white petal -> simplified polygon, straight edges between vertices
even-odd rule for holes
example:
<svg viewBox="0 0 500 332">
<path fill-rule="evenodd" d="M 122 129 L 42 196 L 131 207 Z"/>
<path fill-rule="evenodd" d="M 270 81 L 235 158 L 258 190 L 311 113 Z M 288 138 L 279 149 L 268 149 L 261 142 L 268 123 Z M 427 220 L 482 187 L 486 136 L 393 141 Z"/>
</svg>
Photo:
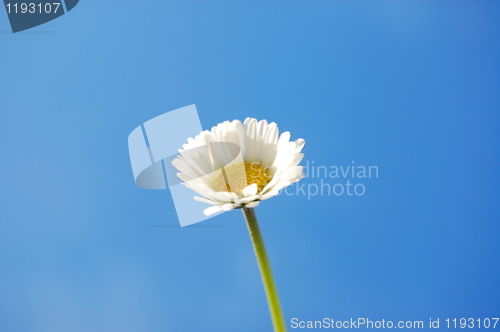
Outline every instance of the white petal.
<svg viewBox="0 0 500 332">
<path fill-rule="evenodd" d="M 196 196 L 193 198 L 197 201 L 213 205 L 218 204 L 220 204 L 220 202 L 213 201 L 213 200 L 202 197 Z"/>
<path fill-rule="evenodd" d="M 223 211 L 230 211 L 234 209 L 236 207 L 232 204 L 225 204 L 220 206 Z"/>
<path fill-rule="evenodd" d="M 236 194 L 232 192 L 217 192 L 213 191 L 215 192 L 207 192 L 207 195 L 208 197 L 221 202 L 225 202 L 230 203 L 238 201 L 238 198 Z"/>
<path fill-rule="evenodd" d="M 272 187 L 272 191 L 278 191 L 292 184 L 292 182 L 283 180 L 278 182 Z"/>
<path fill-rule="evenodd" d="M 259 136 L 264 136 L 264 135 L 267 130 L 268 124 L 267 119 L 266 121 L 265 119 L 258 122 L 258 132 Z"/>
<path fill-rule="evenodd" d="M 257 123 L 255 119 L 245 119 L 246 135 L 246 149 L 244 157 L 246 161 L 258 161 L 258 132 Z"/>
<path fill-rule="evenodd" d="M 263 195 L 261 195 L 260 200 L 265 200 L 273 197 L 279 194 L 279 191 L 278 190 L 275 190 L 271 191 Z"/>
<path fill-rule="evenodd" d="M 278 145 L 283 145 L 288 143 L 290 139 L 291 135 L 290 132 L 286 131 L 281 134 L 278 141 Z"/>
<path fill-rule="evenodd" d="M 245 157 L 246 145 L 246 133 L 245 128 L 241 122 L 237 120 L 236 119 L 233 123 L 234 129 L 236 134 L 238 138 L 240 148 L 242 152 L 243 157 Z"/>
<path fill-rule="evenodd" d="M 296 148 L 295 152 L 300 152 L 304 146 L 305 144 L 305 140 L 303 139 L 298 139 L 294 142 L 296 143 Z"/>
<path fill-rule="evenodd" d="M 260 199 L 262 195 L 253 195 L 255 196 L 251 196 L 245 197 L 240 200 L 240 204 L 245 204 L 250 202 L 255 201 Z"/>
<path fill-rule="evenodd" d="M 250 208 L 252 208 L 257 206 L 261 203 L 258 201 L 254 201 L 256 202 L 247 203 L 245 206 L 245 207 Z"/>
<path fill-rule="evenodd" d="M 249 185 L 244 188 L 242 192 L 245 197 L 256 195 L 258 190 L 258 187 L 256 183 L 252 183 L 254 184 Z"/>
</svg>

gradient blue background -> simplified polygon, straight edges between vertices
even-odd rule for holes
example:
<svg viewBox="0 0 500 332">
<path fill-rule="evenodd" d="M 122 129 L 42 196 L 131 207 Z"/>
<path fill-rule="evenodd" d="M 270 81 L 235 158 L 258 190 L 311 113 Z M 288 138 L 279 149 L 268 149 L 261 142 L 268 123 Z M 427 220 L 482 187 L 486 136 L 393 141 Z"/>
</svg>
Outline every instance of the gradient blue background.
<svg viewBox="0 0 500 332">
<path fill-rule="evenodd" d="M 292 132 L 292 138 L 306 138 L 305 157 L 317 165 L 378 165 L 380 178 L 363 181 L 367 190 L 365 196 L 277 197 L 262 204 L 257 211 L 277 282 L 287 323 L 293 317 L 303 320 L 366 318 L 373 320 L 424 320 L 452 317 L 500 317 L 499 141 L 500 137 L 500 3 L 483 1 L 404 2 L 253 2 L 81 1 L 68 15 L 23 33 L 11 34 L 5 11 L 0 10 L 0 331 L 271 331 L 271 323 L 255 257 L 241 213 L 235 210 L 190 228 L 179 228 L 169 191 L 143 190 L 134 184 L 128 155 L 127 136 L 136 126 L 162 113 L 196 103 L 204 129 L 223 121 L 249 117 L 265 118 Z"/>
</svg>

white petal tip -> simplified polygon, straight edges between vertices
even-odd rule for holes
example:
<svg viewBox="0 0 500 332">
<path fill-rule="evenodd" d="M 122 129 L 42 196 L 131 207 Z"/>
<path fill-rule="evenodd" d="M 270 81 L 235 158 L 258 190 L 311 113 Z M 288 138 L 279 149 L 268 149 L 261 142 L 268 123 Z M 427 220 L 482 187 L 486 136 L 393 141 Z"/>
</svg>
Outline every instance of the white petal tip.
<svg viewBox="0 0 500 332">
<path fill-rule="evenodd" d="M 209 216 L 221 211 L 221 207 L 219 206 L 211 206 L 203 211 L 205 215 L 205 216 Z"/>
</svg>

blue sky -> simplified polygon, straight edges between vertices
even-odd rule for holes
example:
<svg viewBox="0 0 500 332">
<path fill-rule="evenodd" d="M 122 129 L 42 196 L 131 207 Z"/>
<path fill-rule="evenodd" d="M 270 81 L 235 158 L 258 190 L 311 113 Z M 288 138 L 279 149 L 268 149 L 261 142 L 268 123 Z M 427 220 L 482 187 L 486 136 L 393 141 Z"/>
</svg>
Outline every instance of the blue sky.
<svg viewBox="0 0 500 332">
<path fill-rule="evenodd" d="M 499 254 L 500 72 L 500 3 L 490 1 L 338 2 L 252 2 L 81 1 L 72 11 L 55 20 L 25 32 L 11 34 L 5 11 L 0 13 L 0 331 L 271 331 L 271 323 L 255 257 L 241 212 L 234 210 L 190 228 L 162 227 L 178 223 L 169 191 L 141 189 L 134 184 L 127 148 L 127 136 L 137 125 L 168 111 L 195 103 L 204 129 L 223 121 L 251 117 L 277 122 L 281 130 L 290 130 L 293 139 L 304 138 L 306 160 L 322 166 L 376 165 L 379 170 L 378 178 L 349 180 L 367 188 L 363 196 L 279 195 L 256 208 L 288 324 L 293 317 L 303 320 L 366 318 L 373 320 L 424 320 L 454 318 L 497 318 L 500 309 Z M 302 182 L 313 187 L 320 179 L 307 178 Z M 345 183 L 346 179 L 327 179 L 328 184 Z"/>
</svg>

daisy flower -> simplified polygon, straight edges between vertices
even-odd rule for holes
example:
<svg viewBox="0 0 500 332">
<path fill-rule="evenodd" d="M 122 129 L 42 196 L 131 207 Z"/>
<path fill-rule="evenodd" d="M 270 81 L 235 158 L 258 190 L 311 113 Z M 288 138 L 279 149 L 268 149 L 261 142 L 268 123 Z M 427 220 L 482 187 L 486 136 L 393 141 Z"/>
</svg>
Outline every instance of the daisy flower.
<svg viewBox="0 0 500 332">
<path fill-rule="evenodd" d="M 265 120 L 258 121 L 253 118 L 248 118 L 242 123 L 237 120 L 220 123 L 209 131 L 204 131 L 184 144 L 177 157 L 171 163 L 179 171 L 178 176 L 186 186 L 200 195 L 194 199 L 213 205 L 203 211 L 207 216 L 218 212 L 241 208 L 246 221 L 259 265 L 275 332 L 286 331 L 286 326 L 272 272 L 254 209 L 261 201 L 277 195 L 281 189 L 304 178 L 303 167 L 299 165 L 304 156 L 301 151 L 305 143 L 303 139 L 290 141 L 290 132 L 283 132 L 280 136 L 276 122 L 269 123 Z"/>
<path fill-rule="evenodd" d="M 218 212 L 241 208 L 252 208 L 256 206 L 262 201 L 277 195 L 281 189 L 304 178 L 303 167 L 298 165 L 304 156 L 301 152 L 305 142 L 302 138 L 290 142 L 290 132 L 283 132 L 280 136 L 277 124 L 273 122 L 269 123 L 265 120 L 258 121 L 253 118 L 247 118 L 243 123 L 238 120 L 226 121 L 215 126 L 209 131 L 204 131 L 195 137 L 188 139 L 172 164 L 179 172 L 177 176 L 184 181 L 185 186 L 200 194 L 194 199 L 213 205 L 203 211 L 207 216 Z"/>
</svg>

